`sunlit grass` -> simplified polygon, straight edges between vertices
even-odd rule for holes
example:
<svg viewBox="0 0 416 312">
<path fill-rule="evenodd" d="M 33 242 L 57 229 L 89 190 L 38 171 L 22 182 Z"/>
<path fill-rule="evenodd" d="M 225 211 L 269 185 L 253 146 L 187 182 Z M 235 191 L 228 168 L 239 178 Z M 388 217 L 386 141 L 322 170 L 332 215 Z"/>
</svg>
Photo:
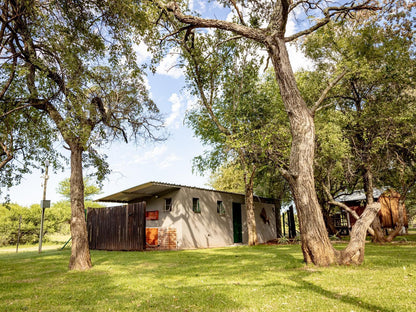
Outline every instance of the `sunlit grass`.
<svg viewBox="0 0 416 312">
<path fill-rule="evenodd" d="M 22 253 L 0 253 L 0 311 L 412 311 L 416 305 L 416 245 L 412 243 L 399 243 L 391 245 L 367 245 L 365 263 L 359 266 L 319 268 L 303 265 L 300 245 L 242 247 L 164 252 L 116 252 L 92 251 L 93 268 L 86 272 L 71 272 L 67 270 L 70 251 L 45 250 L 41 255 L 35 251 Z"/>
</svg>

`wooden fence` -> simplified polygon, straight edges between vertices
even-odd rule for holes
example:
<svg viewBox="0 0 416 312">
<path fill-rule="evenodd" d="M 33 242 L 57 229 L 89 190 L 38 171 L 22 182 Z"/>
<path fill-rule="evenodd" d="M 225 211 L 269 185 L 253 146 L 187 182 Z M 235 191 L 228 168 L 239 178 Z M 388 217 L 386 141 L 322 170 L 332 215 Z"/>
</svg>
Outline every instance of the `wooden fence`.
<svg viewBox="0 0 416 312">
<path fill-rule="evenodd" d="M 87 225 L 89 245 L 90 249 L 107 250 L 124 250 L 128 251 L 135 250 L 144 250 L 146 246 L 146 237 L 145 233 L 146 225 L 146 202 L 130 204 L 126 206 L 122 206 L 103 208 L 88 208 L 87 213 Z"/>
</svg>

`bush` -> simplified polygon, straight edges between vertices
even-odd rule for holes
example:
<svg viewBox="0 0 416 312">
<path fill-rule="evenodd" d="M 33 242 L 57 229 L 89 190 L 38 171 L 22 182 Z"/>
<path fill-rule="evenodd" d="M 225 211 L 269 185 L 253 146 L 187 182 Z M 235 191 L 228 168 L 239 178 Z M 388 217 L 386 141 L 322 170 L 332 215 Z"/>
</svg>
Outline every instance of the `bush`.
<svg viewBox="0 0 416 312">
<path fill-rule="evenodd" d="M 39 242 L 40 227 L 41 219 L 41 209 L 39 204 L 35 204 L 29 207 L 23 207 L 16 204 L 0 205 L 0 246 L 11 245 L 15 245 L 17 242 L 19 223 L 20 216 L 22 216 L 20 243 L 23 244 L 33 244 Z M 65 200 L 54 203 L 51 208 L 45 209 L 44 228 L 44 236 L 43 241 L 48 241 L 48 235 L 57 233 L 66 235 L 69 234 L 69 226 L 71 215 L 70 201 Z M 87 200 L 85 203 L 85 207 L 98 208 L 104 206 Z"/>
<path fill-rule="evenodd" d="M 0 206 L 0 246 L 9 245 L 13 245 L 17 243 L 17 239 L 19 227 L 19 223 L 20 215 L 22 218 L 20 232 L 20 243 L 25 244 L 33 244 L 38 242 L 39 240 L 41 217 L 41 210 L 40 205 L 36 204 L 29 207 L 23 207 L 16 204 L 9 204 L 6 206 Z M 69 222 L 70 216 L 70 206 L 60 202 L 56 203 L 52 208 L 45 209 L 44 228 L 44 235 L 58 232 L 62 229 L 62 225 Z"/>
</svg>

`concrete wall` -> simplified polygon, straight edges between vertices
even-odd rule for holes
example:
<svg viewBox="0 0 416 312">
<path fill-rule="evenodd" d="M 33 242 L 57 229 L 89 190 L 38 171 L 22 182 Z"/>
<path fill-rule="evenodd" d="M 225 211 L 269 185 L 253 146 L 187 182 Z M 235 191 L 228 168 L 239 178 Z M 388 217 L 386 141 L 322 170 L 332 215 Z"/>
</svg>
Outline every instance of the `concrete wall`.
<svg viewBox="0 0 416 312">
<path fill-rule="evenodd" d="M 147 211 L 159 210 L 159 220 L 147 220 L 146 226 L 166 229 L 171 228 L 176 229 L 177 249 L 195 248 L 203 248 L 228 246 L 234 244 L 232 214 L 232 203 L 241 203 L 242 209 L 243 243 L 246 244 L 248 239 L 246 220 L 246 213 L 243 195 L 225 193 L 199 189 L 195 188 L 185 188 L 185 187 L 166 195 L 161 198 L 153 198 L 147 201 Z M 275 219 L 273 210 L 274 206 L 270 204 L 255 203 L 255 212 L 259 243 L 262 243 L 276 238 L 276 232 Z M 192 211 L 192 198 L 199 198 L 201 213 L 196 213 Z M 164 212 L 165 198 L 172 198 L 172 212 Z M 225 209 L 225 214 L 217 214 L 217 201 L 222 201 Z M 259 215 L 264 207 L 270 223 L 265 223 Z"/>
</svg>

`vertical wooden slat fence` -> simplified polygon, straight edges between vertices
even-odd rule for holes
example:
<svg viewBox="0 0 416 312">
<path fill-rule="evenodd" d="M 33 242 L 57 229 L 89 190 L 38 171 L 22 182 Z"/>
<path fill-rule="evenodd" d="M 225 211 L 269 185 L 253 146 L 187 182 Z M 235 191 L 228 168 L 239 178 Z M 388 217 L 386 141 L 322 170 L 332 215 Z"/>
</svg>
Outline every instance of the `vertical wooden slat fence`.
<svg viewBox="0 0 416 312">
<path fill-rule="evenodd" d="M 124 250 L 128 251 L 137 250 L 144 250 L 146 246 L 146 238 L 145 234 L 146 224 L 146 202 L 130 204 L 126 206 L 122 206 L 103 208 L 88 208 L 87 213 L 87 225 L 89 245 L 90 249 L 105 250 Z"/>
</svg>

